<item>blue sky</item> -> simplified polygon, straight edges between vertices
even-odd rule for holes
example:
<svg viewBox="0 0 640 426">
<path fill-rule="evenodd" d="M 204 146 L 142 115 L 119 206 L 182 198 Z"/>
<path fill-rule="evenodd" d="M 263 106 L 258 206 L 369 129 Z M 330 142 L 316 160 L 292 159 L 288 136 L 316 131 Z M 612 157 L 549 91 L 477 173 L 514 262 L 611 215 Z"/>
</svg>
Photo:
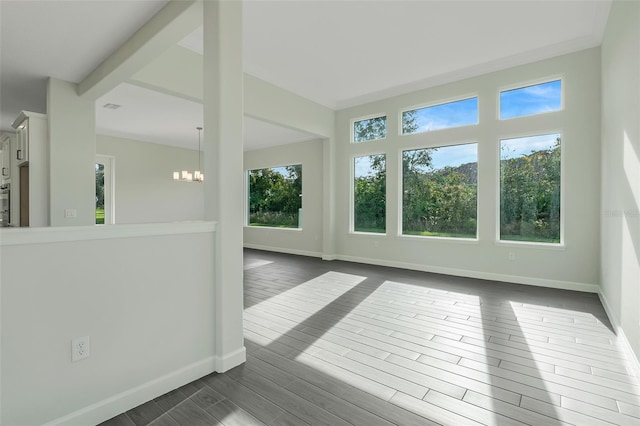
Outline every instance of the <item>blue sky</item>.
<svg viewBox="0 0 640 426">
<path fill-rule="evenodd" d="M 362 157 L 356 157 L 354 161 L 355 172 L 354 175 L 355 178 L 362 177 L 371 176 L 374 174 L 371 168 L 372 161 L 371 160 L 372 156 L 364 156 Z"/>
<path fill-rule="evenodd" d="M 478 123 L 478 98 L 473 98 L 432 106 L 423 108 L 416 110 L 416 120 L 418 127 L 415 133 L 453 127 L 476 124 Z"/>
<path fill-rule="evenodd" d="M 501 140 L 501 147 L 500 157 L 502 160 L 509 159 L 529 154 L 533 151 L 548 149 L 552 148 L 555 144 L 556 139 L 561 136 L 559 134 L 548 134 L 544 135 Z"/>
<path fill-rule="evenodd" d="M 558 110 L 561 108 L 561 79 L 549 82 L 502 92 L 500 94 L 500 118 L 504 119 Z"/>
</svg>

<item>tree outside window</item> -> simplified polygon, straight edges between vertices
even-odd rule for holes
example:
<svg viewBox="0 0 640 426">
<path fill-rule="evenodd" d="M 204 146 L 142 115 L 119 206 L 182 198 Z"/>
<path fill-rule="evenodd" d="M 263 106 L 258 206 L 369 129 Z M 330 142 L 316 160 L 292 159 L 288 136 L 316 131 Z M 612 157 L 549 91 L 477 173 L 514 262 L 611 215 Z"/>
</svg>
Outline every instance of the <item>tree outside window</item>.
<svg viewBox="0 0 640 426">
<path fill-rule="evenodd" d="M 302 192 L 302 164 L 279 167 L 252 170 L 248 171 L 249 181 L 249 226 L 258 226 L 288 228 L 301 228 Z"/>
</svg>

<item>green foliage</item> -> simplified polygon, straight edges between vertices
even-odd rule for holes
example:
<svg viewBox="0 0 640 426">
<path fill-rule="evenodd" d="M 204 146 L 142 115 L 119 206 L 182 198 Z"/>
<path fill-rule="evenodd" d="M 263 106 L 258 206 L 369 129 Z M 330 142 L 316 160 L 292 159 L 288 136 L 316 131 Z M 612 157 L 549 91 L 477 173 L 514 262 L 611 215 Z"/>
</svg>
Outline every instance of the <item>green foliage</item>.
<svg viewBox="0 0 640 426">
<path fill-rule="evenodd" d="M 96 208 L 104 208 L 104 164 L 96 164 L 95 175 L 96 199 Z"/>
<path fill-rule="evenodd" d="M 402 117 L 402 134 L 412 134 L 418 130 L 418 125 L 416 119 L 416 110 L 412 110 L 403 112 Z"/>
<path fill-rule="evenodd" d="M 422 150 L 404 151 L 403 156 L 403 234 L 417 235 L 472 238 L 476 237 L 477 215 L 477 186 L 469 170 L 473 170 L 477 174 L 477 163 L 473 163 L 476 167 L 465 165 L 456 168 L 450 167 L 435 170 L 431 169 L 432 153 L 435 149 L 420 149 Z M 466 166 L 467 172 L 462 174 L 459 169 Z"/>
<path fill-rule="evenodd" d="M 370 173 L 365 176 L 356 177 L 354 188 L 354 230 L 358 232 L 373 232 L 384 233 L 386 229 L 386 167 L 385 162 L 386 158 L 383 154 L 369 156 L 371 167 Z"/>
<path fill-rule="evenodd" d="M 299 210 L 302 206 L 302 165 L 285 166 L 286 176 L 271 168 L 253 170 L 249 172 L 249 226 L 298 227 Z"/>
<path fill-rule="evenodd" d="M 97 208 L 95 214 L 96 224 L 104 224 L 105 218 L 105 213 L 104 208 Z"/>
<path fill-rule="evenodd" d="M 386 138 L 387 131 L 386 126 L 386 116 L 382 116 L 380 117 L 372 118 L 358 121 L 354 123 L 354 142 L 362 142 L 366 141 Z"/>
<path fill-rule="evenodd" d="M 530 241 L 560 243 L 560 177 L 561 172 L 560 151 L 560 137 L 552 148 L 545 150 L 534 151 L 529 154 L 514 158 L 501 160 L 501 197 L 500 234 L 502 240 Z"/>
</svg>

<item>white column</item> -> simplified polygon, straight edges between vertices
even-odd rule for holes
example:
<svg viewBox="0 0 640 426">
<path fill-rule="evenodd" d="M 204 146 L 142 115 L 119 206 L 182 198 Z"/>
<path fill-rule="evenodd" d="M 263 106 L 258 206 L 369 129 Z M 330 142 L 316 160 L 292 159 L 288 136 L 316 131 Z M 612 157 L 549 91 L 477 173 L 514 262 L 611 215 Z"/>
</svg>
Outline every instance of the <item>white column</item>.
<svg viewBox="0 0 640 426">
<path fill-rule="evenodd" d="M 243 75 L 242 52 L 242 2 L 238 0 L 205 0 L 203 11 L 204 35 L 203 79 L 204 129 L 205 216 L 207 220 L 215 220 L 218 224 L 216 235 L 215 264 L 216 371 L 223 372 L 244 362 L 246 357 L 243 339 L 243 219 L 244 215 L 243 129 Z"/>
<path fill-rule="evenodd" d="M 91 99 L 79 97 L 77 93 L 77 84 L 50 78 L 47 89 L 47 109 L 49 136 L 50 194 L 50 226 L 95 225 L 95 102 Z M 65 214 L 67 210 L 71 214 Z"/>
</svg>

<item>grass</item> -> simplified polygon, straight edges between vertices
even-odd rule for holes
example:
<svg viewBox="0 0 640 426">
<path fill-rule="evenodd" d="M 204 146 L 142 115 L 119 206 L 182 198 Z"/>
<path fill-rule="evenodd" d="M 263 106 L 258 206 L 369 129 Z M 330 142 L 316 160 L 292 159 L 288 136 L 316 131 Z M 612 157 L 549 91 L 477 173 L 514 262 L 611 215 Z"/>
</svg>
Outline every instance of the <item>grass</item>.
<svg viewBox="0 0 640 426">
<path fill-rule="evenodd" d="M 250 221 L 249 226 L 261 227 L 265 227 L 286 228 L 298 228 L 298 226 L 296 225 L 281 224 L 275 223 L 263 223 L 251 222 Z"/>
<path fill-rule="evenodd" d="M 554 243 L 559 244 L 561 239 L 557 238 L 550 238 L 540 237 L 533 235 L 506 235 L 502 234 L 499 238 L 503 241 L 517 241 L 526 242 L 549 243 Z"/>
<path fill-rule="evenodd" d="M 442 232 L 420 231 L 403 231 L 403 235 L 427 236 L 436 237 L 459 238 L 468 238 L 475 239 L 477 234 L 463 233 Z"/>
<path fill-rule="evenodd" d="M 96 214 L 95 212 L 96 220 L 96 224 L 104 224 L 105 219 L 105 215 L 104 208 L 96 208 Z"/>
</svg>

